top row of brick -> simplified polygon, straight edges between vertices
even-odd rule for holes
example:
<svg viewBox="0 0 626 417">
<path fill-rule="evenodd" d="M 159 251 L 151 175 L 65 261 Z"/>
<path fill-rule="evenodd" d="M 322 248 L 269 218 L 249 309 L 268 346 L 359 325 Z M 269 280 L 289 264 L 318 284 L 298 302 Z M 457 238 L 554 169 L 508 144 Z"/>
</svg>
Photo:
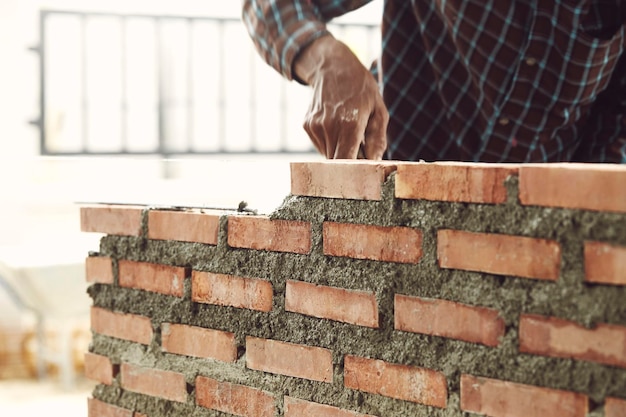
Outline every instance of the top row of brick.
<svg viewBox="0 0 626 417">
<path fill-rule="evenodd" d="M 524 205 L 626 213 L 626 166 L 603 164 L 496 164 L 447 162 L 425 163 L 357 161 L 324 161 L 324 162 L 291 163 L 291 191 L 292 195 L 365 200 L 382 200 L 382 185 L 391 173 L 395 172 L 395 197 L 402 199 L 419 199 L 450 202 L 501 204 L 507 201 L 506 179 L 510 176 L 519 176 L 519 202 Z"/>
</svg>

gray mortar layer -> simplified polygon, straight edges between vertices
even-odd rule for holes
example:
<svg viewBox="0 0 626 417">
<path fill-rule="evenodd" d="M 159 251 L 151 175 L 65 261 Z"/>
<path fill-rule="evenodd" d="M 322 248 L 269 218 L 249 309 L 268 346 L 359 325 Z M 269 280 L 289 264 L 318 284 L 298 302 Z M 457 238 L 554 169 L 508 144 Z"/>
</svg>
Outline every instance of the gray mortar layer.
<svg viewBox="0 0 626 417">
<path fill-rule="evenodd" d="M 152 345 L 147 347 L 99 335 L 94 336 L 91 351 L 111 357 L 114 363 L 126 362 L 185 373 L 191 398 L 183 405 L 122 391 L 118 386 L 98 386 L 94 392 L 96 398 L 146 413 L 152 417 L 188 415 L 199 416 L 221 416 L 228 415 L 194 406 L 193 383 L 198 374 L 259 388 L 275 394 L 282 411 L 282 396 L 287 395 L 379 416 L 423 416 L 446 417 L 469 415 L 460 411 L 458 394 L 461 373 L 589 394 L 593 409 L 608 396 L 626 398 L 626 369 L 584 361 L 519 354 L 517 331 L 521 312 L 559 317 L 591 327 L 599 322 L 626 325 L 626 287 L 584 284 L 583 242 L 588 239 L 626 246 L 626 214 L 520 206 L 517 202 L 517 177 L 507 179 L 508 203 L 501 205 L 466 204 L 393 199 L 394 179 L 392 174 L 384 184 L 382 202 L 288 196 L 280 208 L 271 214 L 272 218 L 310 221 L 313 227 L 311 255 L 301 255 L 230 248 L 227 244 L 227 219 L 222 217 L 218 246 L 130 237 L 106 236 L 101 241 L 101 254 L 115 258 L 182 266 L 197 270 L 269 279 L 274 287 L 274 307 L 267 313 L 190 302 L 190 276 L 185 279 L 185 297 L 181 299 L 148 292 L 96 284 L 89 289 L 94 305 L 113 310 L 151 316 L 156 335 Z M 557 240 L 562 248 L 561 275 L 557 283 L 438 268 L 436 256 L 436 231 L 448 229 L 507 234 Z M 497 309 L 505 320 L 506 334 L 497 348 L 442 338 L 393 330 L 393 294 L 445 299 Z M 348 354 L 379 359 L 391 362 L 434 369 L 444 373 L 448 382 L 449 406 L 444 410 L 343 388 L 343 357 Z M 391 263 L 324 256 L 322 252 L 322 224 L 331 221 L 420 228 L 424 233 L 423 257 L 418 265 Z M 380 329 L 372 329 L 284 312 L 285 281 L 290 279 L 358 290 L 374 292 L 379 305 Z M 334 382 L 330 384 L 264 373 L 245 369 L 245 336 L 253 336 L 328 348 L 333 352 Z M 159 325 L 164 322 L 181 323 L 234 332 L 241 350 L 239 360 L 233 364 L 161 353 Z"/>
</svg>

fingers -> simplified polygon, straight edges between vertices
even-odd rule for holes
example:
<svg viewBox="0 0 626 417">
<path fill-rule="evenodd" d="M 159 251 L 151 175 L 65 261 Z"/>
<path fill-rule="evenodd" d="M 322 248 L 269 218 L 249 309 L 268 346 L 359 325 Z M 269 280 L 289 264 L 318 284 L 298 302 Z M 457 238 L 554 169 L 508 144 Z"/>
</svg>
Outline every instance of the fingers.
<svg viewBox="0 0 626 417">
<path fill-rule="evenodd" d="M 338 110 L 329 106 L 325 106 L 321 109 L 317 110 L 310 110 L 305 118 L 305 122 L 303 126 L 318 151 L 328 159 L 356 159 L 360 144 L 363 142 L 363 133 L 367 125 L 367 120 L 370 112 L 364 113 L 361 117 L 358 109 L 345 110 L 342 106 Z"/>
<path fill-rule="evenodd" d="M 324 129 L 322 123 L 319 122 L 319 116 L 312 114 L 309 112 L 305 118 L 305 123 L 304 121 L 303 127 L 306 132 L 313 143 L 318 152 L 328 158 L 327 152 L 326 141 L 326 134 Z"/>
<path fill-rule="evenodd" d="M 318 112 L 314 114 L 309 113 L 305 119 L 304 128 L 318 151 L 328 159 L 348 159 L 365 158 L 373 160 L 381 160 L 387 147 L 386 132 L 389 117 L 382 100 L 375 108 L 373 114 L 369 111 L 361 112 L 357 109 L 342 110 L 339 117 L 336 113 L 328 110 Z"/>
<path fill-rule="evenodd" d="M 336 121 L 337 125 L 336 147 L 333 155 L 333 159 L 356 159 L 358 155 L 360 147 L 364 140 L 364 133 L 366 129 L 369 117 L 369 112 L 360 112 L 356 109 L 349 112 L 350 117 L 341 117 Z"/>
<path fill-rule="evenodd" d="M 378 160 L 382 160 L 387 147 L 387 141 L 386 134 L 389 117 L 387 109 L 381 102 L 373 112 L 364 133 L 364 150 L 366 159 Z"/>
<path fill-rule="evenodd" d="M 333 159 L 357 159 L 358 154 L 360 146 L 363 140 L 362 138 L 363 134 L 361 132 L 360 137 L 356 130 L 351 130 L 347 132 L 342 136 L 338 140 Z"/>
</svg>

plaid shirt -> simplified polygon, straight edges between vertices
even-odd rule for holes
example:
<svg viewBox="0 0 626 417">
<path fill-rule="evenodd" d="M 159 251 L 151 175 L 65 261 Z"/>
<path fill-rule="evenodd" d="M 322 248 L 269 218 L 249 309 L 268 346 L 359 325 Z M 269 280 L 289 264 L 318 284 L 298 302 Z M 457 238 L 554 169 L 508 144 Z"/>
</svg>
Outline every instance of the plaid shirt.
<svg viewBox="0 0 626 417">
<path fill-rule="evenodd" d="M 626 163 L 626 57 L 623 53 L 626 42 L 626 7 L 618 0 L 385 0 L 382 25 L 383 48 L 379 64 L 382 93 L 390 114 L 387 158 L 398 160 L 453 160 L 499 162 L 541 162 L 574 161 Z M 293 61 L 300 51 L 315 39 L 328 34 L 325 23 L 333 18 L 362 6 L 372 0 L 244 0 L 243 20 L 261 56 L 288 79 L 293 79 Z"/>
</svg>

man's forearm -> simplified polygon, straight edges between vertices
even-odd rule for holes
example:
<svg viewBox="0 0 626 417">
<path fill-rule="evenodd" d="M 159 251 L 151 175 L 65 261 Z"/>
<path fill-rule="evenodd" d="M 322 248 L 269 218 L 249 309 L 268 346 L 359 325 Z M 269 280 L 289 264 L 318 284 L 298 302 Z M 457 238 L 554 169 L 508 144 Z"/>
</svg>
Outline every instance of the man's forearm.
<svg viewBox="0 0 626 417">
<path fill-rule="evenodd" d="M 293 65 L 293 73 L 299 80 L 308 85 L 312 83 L 313 79 L 321 70 L 325 66 L 332 63 L 335 58 L 342 52 L 347 52 L 350 50 L 344 45 L 338 41 L 331 35 L 325 35 L 315 40 L 305 47 L 295 58 Z M 348 51 L 338 51 L 337 49 L 343 50 L 344 48 Z"/>
<path fill-rule="evenodd" d="M 299 54 L 302 48 L 308 45 L 314 40 L 328 33 L 325 23 L 319 19 L 319 13 L 314 2 L 299 0 L 244 0 L 242 10 L 242 20 L 261 57 L 271 66 L 288 79 L 295 78 L 292 72 L 294 58 Z"/>
<path fill-rule="evenodd" d="M 373 0 L 347 0 L 343 1 L 331 0 L 244 0 L 242 8 L 242 19 L 260 55 L 265 61 L 288 79 L 293 79 L 294 60 L 305 49 L 318 39 L 330 34 L 326 27 L 326 23 L 333 18 L 358 8 Z"/>
</svg>

